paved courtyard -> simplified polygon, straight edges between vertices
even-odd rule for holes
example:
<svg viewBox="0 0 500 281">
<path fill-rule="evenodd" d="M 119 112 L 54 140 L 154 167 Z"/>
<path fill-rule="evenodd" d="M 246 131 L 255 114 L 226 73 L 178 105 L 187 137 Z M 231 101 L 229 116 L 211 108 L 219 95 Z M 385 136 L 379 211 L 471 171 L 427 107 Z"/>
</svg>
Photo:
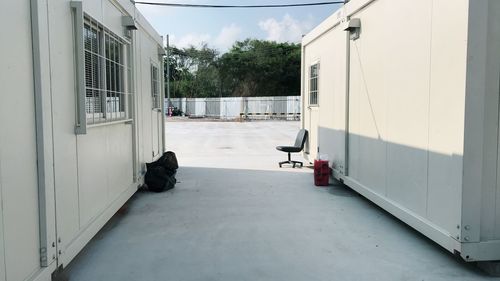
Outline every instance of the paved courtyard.
<svg viewBox="0 0 500 281">
<path fill-rule="evenodd" d="M 167 122 L 168 149 L 176 152 L 181 166 L 178 173 L 178 185 L 174 190 L 160 194 L 138 192 L 92 241 L 72 263 L 65 274 L 70 280 L 112 281 L 116 280 L 151 281 L 169 280 L 176 281 L 262 281 L 391 280 L 494 280 L 481 272 L 473 265 L 464 263 L 434 243 L 349 189 L 341 185 L 333 185 L 327 188 L 318 188 L 313 185 L 313 176 L 311 168 L 295 169 L 287 168 L 279 169 L 277 163 L 287 156 L 275 150 L 274 146 L 292 144 L 299 127 L 299 122 L 278 122 L 266 121 L 245 123 L 229 122 Z"/>
</svg>

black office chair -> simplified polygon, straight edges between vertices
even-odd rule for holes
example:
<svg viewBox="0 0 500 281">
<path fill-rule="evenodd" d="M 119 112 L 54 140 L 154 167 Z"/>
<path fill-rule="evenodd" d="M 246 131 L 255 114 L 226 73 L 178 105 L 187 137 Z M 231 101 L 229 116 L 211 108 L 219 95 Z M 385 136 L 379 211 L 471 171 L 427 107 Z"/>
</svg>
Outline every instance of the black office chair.
<svg viewBox="0 0 500 281">
<path fill-rule="evenodd" d="M 291 153 L 298 153 L 302 151 L 304 149 L 305 143 L 308 137 L 308 131 L 304 129 L 301 129 L 298 134 L 295 142 L 294 146 L 280 146 L 276 147 L 277 150 L 282 151 L 288 153 L 288 161 L 284 161 L 279 163 L 280 168 L 281 168 L 283 164 L 290 164 L 295 168 L 297 164 L 301 167 L 303 167 L 303 163 L 299 161 L 292 161 L 291 158 Z"/>
</svg>

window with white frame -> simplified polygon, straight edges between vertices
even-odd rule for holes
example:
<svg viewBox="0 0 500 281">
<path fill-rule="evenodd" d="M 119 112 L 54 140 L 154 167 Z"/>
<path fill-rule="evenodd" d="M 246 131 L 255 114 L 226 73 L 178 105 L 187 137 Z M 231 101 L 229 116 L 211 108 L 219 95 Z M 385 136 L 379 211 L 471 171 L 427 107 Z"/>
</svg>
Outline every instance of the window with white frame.
<svg viewBox="0 0 500 281">
<path fill-rule="evenodd" d="M 152 103 L 152 108 L 155 109 L 160 109 L 161 107 L 161 98 L 159 92 L 159 74 L 158 67 L 151 65 L 151 83 Z"/>
<path fill-rule="evenodd" d="M 128 69 L 125 64 L 125 45 L 121 39 L 90 18 L 85 17 L 84 28 L 85 76 L 85 89 L 86 93 L 85 106 L 88 125 L 103 123 L 125 119 L 127 118 L 128 112 L 126 102 L 128 98 L 125 85 L 125 75 Z"/>
<path fill-rule="evenodd" d="M 314 106 L 318 105 L 319 83 L 318 85 L 319 79 L 319 63 L 317 63 L 310 66 L 309 77 L 309 105 Z"/>
</svg>

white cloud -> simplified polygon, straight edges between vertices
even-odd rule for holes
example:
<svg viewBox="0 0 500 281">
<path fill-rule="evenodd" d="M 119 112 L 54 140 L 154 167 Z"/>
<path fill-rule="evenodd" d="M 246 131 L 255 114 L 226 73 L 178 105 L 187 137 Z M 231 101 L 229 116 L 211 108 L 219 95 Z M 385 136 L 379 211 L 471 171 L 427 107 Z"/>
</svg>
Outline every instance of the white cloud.
<svg viewBox="0 0 500 281">
<path fill-rule="evenodd" d="M 258 25 L 261 29 L 267 33 L 267 40 L 275 41 L 280 42 L 300 42 L 302 35 L 307 33 L 313 26 L 311 20 L 304 21 L 300 21 L 295 19 L 288 14 L 286 14 L 281 21 L 274 18 L 270 18 L 266 20 L 260 21 Z"/>
<path fill-rule="evenodd" d="M 238 39 L 242 32 L 242 29 L 237 25 L 233 23 L 231 25 L 223 27 L 219 34 L 215 39 L 214 43 L 221 51 L 225 51 L 230 47 L 232 46 L 234 42 Z"/>
<path fill-rule="evenodd" d="M 209 43 L 211 39 L 211 35 L 209 34 L 190 33 L 178 38 L 174 35 L 170 36 L 171 44 L 179 48 L 184 48 L 192 46 L 196 47 L 200 47 L 204 43 Z"/>
<path fill-rule="evenodd" d="M 179 37 L 175 35 L 171 35 L 170 38 L 171 45 L 175 46 L 179 48 L 184 48 L 192 46 L 196 48 L 200 47 L 205 43 L 212 47 L 216 48 L 223 52 L 227 51 L 239 37 L 242 33 L 242 29 L 237 25 L 233 23 L 227 26 L 223 27 L 217 36 L 215 37 L 208 33 L 189 33 Z"/>
</svg>

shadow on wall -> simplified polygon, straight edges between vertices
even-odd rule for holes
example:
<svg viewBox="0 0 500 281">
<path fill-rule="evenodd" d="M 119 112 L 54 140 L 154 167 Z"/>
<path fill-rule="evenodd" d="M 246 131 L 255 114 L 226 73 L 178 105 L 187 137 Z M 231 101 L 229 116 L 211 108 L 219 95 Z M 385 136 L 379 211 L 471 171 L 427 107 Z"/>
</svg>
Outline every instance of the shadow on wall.
<svg viewBox="0 0 500 281">
<path fill-rule="evenodd" d="M 358 135 L 350 134 L 349 139 L 349 176 L 376 193 L 389 199 L 444 228 L 450 233 L 457 231 L 455 226 L 460 224 L 460 205 L 462 185 L 462 166 L 463 156 L 455 154 L 449 155 L 391 142 L 385 140 L 383 135 L 379 138 L 372 138 Z M 321 154 L 327 154 L 332 162 L 334 167 L 340 170 L 345 166 L 344 160 L 345 150 L 345 132 L 320 126 L 318 142 Z M 427 137 L 425 137 L 425 146 L 427 146 Z"/>
</svg>

